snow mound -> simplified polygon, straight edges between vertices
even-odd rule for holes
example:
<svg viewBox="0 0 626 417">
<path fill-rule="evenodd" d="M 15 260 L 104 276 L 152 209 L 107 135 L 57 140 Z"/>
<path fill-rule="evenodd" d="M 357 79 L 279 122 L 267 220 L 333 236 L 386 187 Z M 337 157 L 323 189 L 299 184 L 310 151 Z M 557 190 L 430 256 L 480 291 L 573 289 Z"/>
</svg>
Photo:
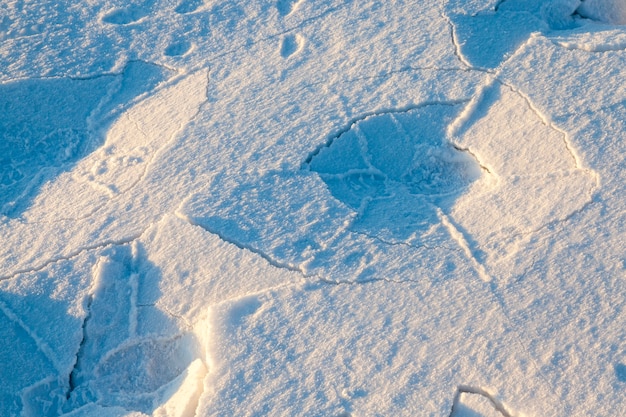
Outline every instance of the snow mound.
<svg viewBox="0 0 626 417">
<path fill-rule="evenodd" d="M 550 37 L 559 37 L 577 34 L 576 39 L 564 42 L 565 47 L 601 52 L 609 50 L 623 50 L 623 43 L 619 39 L 619 33 L 606 37 L 606 29 L 612 29 L 605 24 L 626 24 L 626 0 L 503 0 L 494 8 L 478 12 L 473 9 L 464 10 L 453 2 L 446 6 L 459 56 L 463 63 L 470 67 L 480 69 L 491 69 L 499 67 L 510 58 L 538 32 Z"/>
<path fill-rule="evenodd" d="M 575 14 L 585 18 L 591 19 L 610 24 L 626 24 L 626 1 L 622 0 L 554 0 L 546 2 L 542 8 L 542 12 L 547 21 L 553 26 L 558 28 L 565 27 L 570 24 Z"/>
</svg>

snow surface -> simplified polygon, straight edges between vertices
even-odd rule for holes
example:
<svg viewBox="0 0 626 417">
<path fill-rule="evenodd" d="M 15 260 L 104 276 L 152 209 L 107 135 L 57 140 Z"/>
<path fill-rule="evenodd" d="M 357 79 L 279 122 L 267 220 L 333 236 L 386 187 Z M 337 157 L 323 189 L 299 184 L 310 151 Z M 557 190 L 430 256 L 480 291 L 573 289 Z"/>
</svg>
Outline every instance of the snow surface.
<svg viewBox="0 0 626 417">
<path fill-rule="evenodd" d="M 211 0 L 84 1 L 0 2 L 0 335 L 6 346 L 0 353 L 0 416 L 262 416 L 620 416 L 626 408 L 626 162 L 626 0 L 442 0 L 407 1 L 291 0 L 231 2 Z"/>
</svg>

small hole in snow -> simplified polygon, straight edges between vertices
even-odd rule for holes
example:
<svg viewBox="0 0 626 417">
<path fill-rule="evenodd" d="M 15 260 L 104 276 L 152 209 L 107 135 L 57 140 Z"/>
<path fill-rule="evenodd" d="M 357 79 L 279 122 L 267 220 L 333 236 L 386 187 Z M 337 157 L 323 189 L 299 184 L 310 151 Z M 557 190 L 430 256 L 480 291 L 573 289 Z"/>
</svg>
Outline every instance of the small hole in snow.
<svg viewBox="0 0 626 417">
<path fill-rule="evenodd" d="M 620 382 L 626 383 L 626 365 L 622 363 L 619 363 L 614 366 L 615 374 L 617 378 Z"/>
</svg>

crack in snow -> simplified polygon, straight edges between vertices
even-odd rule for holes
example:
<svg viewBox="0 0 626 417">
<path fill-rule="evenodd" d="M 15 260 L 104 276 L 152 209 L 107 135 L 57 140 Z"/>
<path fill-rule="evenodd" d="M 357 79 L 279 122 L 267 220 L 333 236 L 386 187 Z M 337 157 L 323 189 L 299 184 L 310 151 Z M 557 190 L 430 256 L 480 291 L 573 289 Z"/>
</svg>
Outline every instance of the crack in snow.
<svg viewBox="0 0 626 417">
<path fill-rule="evenodd" d="M 45 33 L 35 33 L 33 34 L 20 35 L 13 37 L 4 39 L 0 41 L 0 47 L 4 47 L 7 44 L 12 43 L 16 43 L 22 40 L 27 39 L 38 38 L 43 38 L 47 36 L 49 34 Z"/>
<path fill-rule="evenodd" d="M 502 80 L 497 77 L 493 80 L 506 87 L 525 101 L 528 107 L 541 121 L 545 126 L 557 132 L 562 136 L 564 145 L 574 161 L 575 167 L 596 175 L 593 171 L 584 168 L 579 155 L 574 150 L 569 138 L 569 134 L 565 131 L 554 125 L 548 116 L 542 113 L 538 107 L 533 104 L 529 97 L 524 94 L 518 89 Z"/>
<path fill-rule="evenodd" d="M 104 72 L 84 75 L 52 75 L 32 76 L 12 78 L 0 81 L 0 86 L 9 83 L 18 81 L 37 80 L 51 80 L 68 79 L 74 81 L 85 81 L 94 80 L 107 77 L 114 77 L 123 76 L 124 74 L 131 65 L 139 63 L 157 67 L 176 73 L 180 74 L 180 70 L 162 63 L 155 62 L 139 59 L 132 59 L 125 62 L 121 68 L 117 71 Z"/>
<path fill-rule="evenodd" d="M 129 348 L 148 343 L 158 343 L 176 341 L 187 336 L 189 332 L 185 331 L 181 331 L 177 333 L 165 336 L 159 336 L 151 335 L 133 338 L 129 338 L 112 349 L 111 349 L 103 354 L 95 365 L 92 372 L 97 375 L 99 370 L 110 360 L 112 356 L 122 352 Z M 151 393 L 144 393 L 144 395 L 148 395 Z M 137 396 L 137 393 L 133 394 Z"/>
<path fill-rule="evenodd" d="M 166 141 L 153 151 L 147 163 L 143 164 L 142 171 L 138 178 L 129 185 L 125 187 L 125 190 L 116 194 L 122 195 L 131 190 L 138 184 L 144 181 L 158 157 L 163 153 L 165 149 L 169 147 L 186 127 L 194 122 L 201 113 L 203 108 L 209 99 L 210 87 L 210 72 L 207 70 L 206 77 L 206 84 L 204 96 L 204 100 L 200 102 L 196 111 L 188 120 L 183 120 L 179 123 L 178 127 L 170 136 Z M 139 132 L 148 140 L 150 136 L 140 127 L 138 122 L 131 117 L 127 112 L 126 114 L 127 119 L 132 122 Z M 176 82 L 181 81 L 178 78 Z"/>
<path fill-rule="evenodd" d="M 447 23 L 449 27 L 450 35 L 451 40 L 454 48 L 454 54 L 460 63 L 469 69 L 471 69 L 483 72 L 489 72 L 489 69 L 475 67 L 465 58 L 461 50 L 461 46 L 457 37 L 456 32 L 456 27 L 449 16 L 442 10 L 441 12 L 441 16 Z"/>
<path fill-rule="evenodd" d="M 192 225 L 200 228 L 216 236 L 221 240 L 237 247 L 242 250 L 248 251 L 259 256 L 276 268 L 283 269 L 301 274 L 304 278 L 310 278 L 311 276 L 306 274 L 306 273 L 301 267 L 286 263 L 280 262 L 274 259 L 269 255 L 260 250 L 257 249 L 251 245 L 244 244 L 238 241 L 229 238 L 219 231 L 198 223 L 188 216 L 177 210 L 174 214 L 182 220 Z"/>
<path fill-rule="evenodd" d="M 159 302 L 153 304 L 150 306 L 157 307 L 164 312 L 173 318 L 180 320 L 184 325 L 184 330 L 186 331 L 190 331 L 193 329 L 193 325 L 191 324 L 187 318 L 182 315 L 174 313 L 170 309 L 163 305 L 162 306 Z M 146 307 L 151 305 L 143 305 L 140 307 Z"/>
<path fill-rule="evenodd" d="M 462 253 L 462 249 L 457 249 L 442 245 L 434 245 L 432 246 L 425 244 L 416 245 L 402 241 L 393 241 L 387 240 L 379 236 L 373 235 L 364 231 L 358 230 L 352 230 L 351 232 L 377 241 L 386 245 L 391 246 L 401 246 L 412 249 L 419 249 L 434 250 L 438 249 L 457 252 Z"/>
<path fill-rule="evenodd" d="M 118 239 L 109 239 L 97 244 L 80 247 L 66 255 L 56 256 L 49 259 L 33 267 L 15 270 L 11 274 L 0 276 L 0 281 L 12 279 L 22 274 L 27 274 L 39 272 L 43 270 L 50 265 L 58 262 L 70 260 L 81 255 L 86 252 L 111 246 L 119 246 L 130 243 L 140 238 L 154 223 L 151 223 L 141 231 L 136 234 Z"/>
<path fill-rule="evenodd" d="M 437 214 L 442 224 L 448 231 L 452 239 L 455 241 L 467 258 L 472 264 L 475 270 L 483 282 L 489 283 L 494 280 L 486 270 L 485 266 L 481 263 L 473 252 L 468 241 L 462 232 L 455 226 L 450 218 L 446 215 L 445 215 L 441 209 L 437 208 Z"/>
<path fill-rule="evenodd" d="M 527 39 L 516 48 L 514 52 L 506 56 L 504 60 L 500 62 L 496 69 L 487 68 L 474 65 L 463 55 L 461 45 L 456 33 L 456 26 L 450 17 L 443 11 L 441 11 L 442 16 L 447 22 L 450 28 L 450 36 L 455 49 L 455 54 L 458 60 L 470 70 L 471 70 L 497 76 L 497 75 L 507 62 L 512 61 L 534 38 L 537 34 L 531 33 Z"/>
<path fill-rule="evenodd" d="M 85 308 L 85 310 L 88 312 L 83 320 L 81 328 L 82 332 L 82 336 L 76 356 L 73 367 L 69 373 L 69 377 L 68 388 L 66 394 L 66 400 L 69 400 L 72 394 L 75 390 L 77 386 L 76 380 L 78 375 L 78 368 L 80 365 L 81 360 L 84 353 L 85 345 L 87 338 L 87 325 L 91 317 L 91 306 L 93 302 L 93 291 L 90 291 Z"/>
<path fill-rule="evenodd" d="M 109 125 L 111 121 L 104 121 L 113 114 L 101 113 L 99 122 L 93 120 L 102 109 L 111 103 L 112 97 L 119 92 L 120 84 L 123 80 L 124 75 L 130 70 L 132 65 L 142 64 L 159 68 L 179 74 L 170 78 L 166 83 L 162 83 L 153 90 L 141 94 L 122 104 L 125 110 L 119 118 L 125 117 L 146 139 L 148 136 L 139 125 L 127 112 L 129 106 L 140 102 L 146 99 L 180 80 L 183 76 L 179 70 L 160 64 L 138 59 L 134 59 L 126 62 L 119 71 L 115 71 L 85 76 L 64 76 L 66 75 L 17 78 L 9 81 L 40 80 L 57 80 L 68 79 L 72 81 L 83 81 L 94 80 L 107 77 L 120 78 L 115 88 L 111 89 L 101 100 L 87 118 L 88 130 L 92 136 L 100 136 Z M 83 215 L 71 218 L 59 217 L 49 220 L 42 220 L 30 221 L 20 217 L 14 219 L 24 225 L 47 224 L 55 224 L 68 221 L 86 220 L 98 213 L 107 203 L 103 203 L 93 208 Z M 120 192 L 115 186 L 108 184 L 102 184 L 94 180 L 92 184 L 109 196 L 108 202 L 115 199 L 124 194 L 126 190 Z M 17 197 L 16 202 L 27 196 L 40 181 L 40 177 L 45 174 L 46 168 L 37 172 L 35 179 L 31 180 L 27 188 Z M 55 168 L 55 172 L 64 167 L 71 167 L 75 163 L 66 163 Z M 126 188 L 132 189 L 141 179 Z M 206 100 L 208 100 L 208 80 L 207 89 Z M 160 147 L 155 154 L 160 150 Z"/>
<path fill-rule="evenodd" d="M 509 176 L 510 179 L 519 178 L 540 178 L 559 173 L 572 173 L 580 170 L 593 179 L 595 183 L 594 190 L 598 189 L 600 185 L 600 177 L 597 172 L 587 167 L 583 164 L 582 159 L 576 151 L 571 141 L 569 133 L 555 125 L 548 116 L 543 113 L 538 107 L 533 104 L 529 97 L 513 86 L 499 78 L 496 72 L 493 77 L 483 88 L 483 92 L 490 88 L 496 83 L 506 88 L 524 101 L 527 107 L 541 122 L 546 127 L 558 133 L 561 138 L 565 148 L 574 165 L 574 169 L 563 169 L 547 172 L 543 172 L 532 174 Z M 595 192 L 593 190 L 587 197 L 587 201 L 578 209 L 562 218 L 550 221 L 531 231 L 514 234 L 511 236 L 526 236 L 531 235 L 556 223 L 566 221 L 577 213 L 586 209 L 589 204 L 593 203 L 593 196 Z M 464 125 L 471 117 L 474 109 L 468 106 L 454 122 L 449 126 L 449 132 L 451 136 L 459 135 L 464 129 Z M 461 148 L 474 156 L 476 160 L 480 163 L 482 168 L 490 172 L 488 168 L 473 154 L 470 147 Z M 482 98 L 482 93 L 479 93 L 472 101 L 474 107 L 480 105 Z"/>
<path fill-rule="evenodd" d="M 591 195 L 590 200 L 584 203 L 580 208 L 575 210 L 571 212 L 563 218 L 558 218 L 546 223 L 535 229 L 530 231 L 513 234 L 510 236 L 524 238 L 528 238 L 536 235 L 545 230 L 547 230 L 553 227 L 558 226 L 562 228 L 566 226 L 563 225 L 573 218 L 584 213 L 586 211 L 597 204 L 601 204 L 597 202 L 593 199 L 593 195 Z M 513 252 L 506 257 L 499 260 L 498 263 L 503 263 L 511 258 L 516 255 L 516 252 Z"/>
<path fill-rule="evenodd" d="M 303 268 L 290 264 L 277 261 L 271 256 L 253 247 L 229 238 L 218 231 L 207 227 L 194 221 L 182 213 L 176 212 L 177 217 L 186 222 L 216 236 L 222 241 L 235 246 L 242 250 L 250 252 L 262 258 L 270 265 L 278 269 L 281 269 L 300 274 L 304 279 L 312 279 L 320 283 L 331 285 L 357 285 L 378 282 L 400 283 L 417 282 L 417 280 L 406 279 L 402 280 L 397 280 L 381 277 L 370 278 L 356 281 L 342 280 L 334 280 L 318 274 L 311 274 L 306 272 Z M 454 250 L 448 248 L 442 247 L 443 249 Z M 367 236 L 365 233 L 361 235 Z M 414 246 L 406 245 L 414 248 Z"/>
<path fill-rule="evenodd" d="M 391 284 L 402 284 L 419 283 L 422 281 L 407 278 L 405 279 L 394 279 L 382 277 L 377 277 L 351 281 L 347 280 L 334 280 L 317 276 L 317 283 L 321 285 L 340 286 L 354 286 L 372 284 L 383 282 Z"/>
</svg>

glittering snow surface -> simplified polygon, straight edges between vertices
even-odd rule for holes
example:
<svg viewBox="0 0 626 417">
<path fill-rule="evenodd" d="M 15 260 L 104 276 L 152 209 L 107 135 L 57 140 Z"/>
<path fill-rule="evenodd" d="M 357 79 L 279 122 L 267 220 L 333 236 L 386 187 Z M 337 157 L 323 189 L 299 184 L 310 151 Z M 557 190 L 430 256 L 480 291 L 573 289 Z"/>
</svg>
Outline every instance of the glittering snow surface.
<svg viewBox="0 0 626 417">
<path fill-rule="evenodd" d="M 0 415 L 32 417 L 143 416 L 436 416 L 443 417 L 620 416 L 626 407 L 626 83 L 626 0 L 425 0 L 421 1 L 281 0 L 263 1 L 173 0 L 9 1 L 0 2 L 0 333 Z"/>
</svg>

